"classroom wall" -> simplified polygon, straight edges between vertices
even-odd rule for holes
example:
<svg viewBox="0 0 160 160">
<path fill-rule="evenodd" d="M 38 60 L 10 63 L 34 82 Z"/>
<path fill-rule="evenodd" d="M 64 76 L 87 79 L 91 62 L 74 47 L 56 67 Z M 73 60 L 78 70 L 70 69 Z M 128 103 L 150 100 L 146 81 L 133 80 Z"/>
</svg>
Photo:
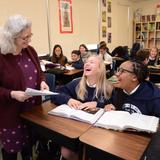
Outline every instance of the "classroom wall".
<svg viewBox="0 0 160 160">
<path fill-rule="evenodd" d="M 138 3 L 136 2 L 133 3 L 134 9 L 135 10 L 139 8 L 142 10 L 142 15 L 149 15 L 156 14 L 156 6 L 159 2 L 160 4 L 160 1 L 158 0 L 144 0 L 146 1 L 142 0 L 144 1 L 138 1 Z"/>
<path fill-rule="evenodd" d="M 33 35 L 31 44 L 33 45 L 39 54 L 46 53 L 47 53 L 49 48 L 48 45 L 47 27 L 46 10 L 46 5 L 44 0 L 0 0 L 0 25 L 1 27 L 9 16 L 17 14 L 21 14 L 31 19 L 32 23 L 32 31 Z"/>
<path fill-rule="evenodd" d="M 49 18 L 50 38 L 51 50 L 56 43 L 61 44 L 63 48 L 65 54 L 70 58 L 70 54 L 73 49 L 78 49 L 78 46 L 82 43 L 88 44 L 97 43 L 101 40 L 99 37 L 99 17 L 98 0 L 72 0 L 73 26 L 73 34 L 60 34 L 59 27 L 59 21 L 58 0 L 1 0 L 0 3 L 0 25 L 2 25 L 8 16 L 15 14 L 22 14 L 27 17 L 31 19 L 33 24 L 32 31 L 34 35 L 32 39 L 31 45 L 33 45 L 39 54 L 49 53 L 49 48 L 47 18 L 47 11 L 49 11 Z M 130 0 L 112 0 L 112 13 L 108 16 L 112 16 L 112 27 L 106 31 L 112 33 L 112 43 L 107 44 L 111 52 L 116 46 L 121 45 L 127 45 L 131 48 L 133 41 L 133 17 L 134 11 L 138 8 L 142 8 L 142 14 L 155 14 L 155 7 L 159 0 L 145 0 L 135 2 Z M 49 2 L 49 10 L 46 10 L 47 1 Z"/>
<path fill-rule="evenodd" d="M 71 34 L 61 34 L 59 30 L 59 17 L 58 4 L 58 0 L 51 0 L 49 1 L 50 11 L 50 16 L 51 36 L 51 43 L 52 49 L 54 45 L 58 43 L 58 44 L 62 45 L 65 56 L 66 54 L 69 58 L 72 50 L 77 49 L 78 49 L 80 44 L 84 43 L 85 44 L 94 44 L 99 42 L 98 35 L 98 1 L 96 0 L 72 0 L 72 5 L 73 25 L 73 33 Z"/>
</svg>

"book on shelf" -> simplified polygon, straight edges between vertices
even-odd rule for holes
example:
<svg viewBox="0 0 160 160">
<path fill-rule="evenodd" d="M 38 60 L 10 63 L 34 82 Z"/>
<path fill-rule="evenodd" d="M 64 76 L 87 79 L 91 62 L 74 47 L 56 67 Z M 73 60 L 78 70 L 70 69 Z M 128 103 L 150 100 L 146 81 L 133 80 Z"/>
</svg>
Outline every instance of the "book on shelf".
<svg viewBox="0 0 160 160">
<path fill-rule="evenodd" d="M 101 117 L 104 112 L 104 109 L 101 109 L 101 108 L 90 111 L 87 111 L 75 109 L 71 107 L 70 108 L 67 104 L 63 104 L 63 105 L 58 106 L 50 111 L 49 110 L 48 114 L 55 115 L 59 116 L 73 119 L 84 122 L 91 124 L 93 124 Z"/>
<path fill-rule="evenodd" d="M 124 130 L 137 131 L 141 131 L 145 132 L 152 133 L 156 132 L 159 124 L 159 118 L 155 117 L 156 116 L 151 116 L 143 115 L 138 113 L 134 113 L 130 114 L 129 112 L 123 111 L 108 111 L 103 114 L 94 125 L 98 127 L 106 128 L 107 129 L 120 130 L 120 131 Z"/>
</svg>

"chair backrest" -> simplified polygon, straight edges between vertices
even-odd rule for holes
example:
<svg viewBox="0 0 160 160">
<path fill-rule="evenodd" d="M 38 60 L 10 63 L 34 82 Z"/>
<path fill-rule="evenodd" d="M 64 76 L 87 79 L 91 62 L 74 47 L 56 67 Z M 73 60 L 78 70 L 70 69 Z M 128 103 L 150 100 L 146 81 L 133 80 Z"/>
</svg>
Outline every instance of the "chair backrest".
<svg viewBox="0 0 160 160">
<path fill-rule="evenodd" d="M 49 87 L 50 91 L 54 92 L 55 90 L 55 75 L 50 73 L 45 73 L 46 81 L 46 82 Z M 50 100 L 50 96 L 45 96 L 44 100 L 42 101 L 45 101 Z"/>
</svg>

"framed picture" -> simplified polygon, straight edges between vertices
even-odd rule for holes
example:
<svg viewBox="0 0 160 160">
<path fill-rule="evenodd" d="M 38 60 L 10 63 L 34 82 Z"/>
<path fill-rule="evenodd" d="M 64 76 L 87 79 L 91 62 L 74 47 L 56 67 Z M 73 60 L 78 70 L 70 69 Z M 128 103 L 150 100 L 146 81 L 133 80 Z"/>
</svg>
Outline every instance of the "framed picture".
<svg viewBox="0 0 160 160">
<path fill-rule="evenodd" d="M 107 9 L 108 13 L 111 13 L 111 1 L 109 0 L 107 2 Z"/>
<path fill-rule="evenodd" d="M 102 26 L 102 37 L 105 38 L 106 36 L 106 26 Z"/>
<path fill-rule="evenodd" d="M 73 33 L 73 27 L 72 12 L 72 0 L 59 0 L 59 15 L 60 29 L 60 33 Z"/>
<path fill-rule="evenodd" d="M 113 42 L 112 41 L 112 34 L 110 33 L 108 33 L 108 38 L 107 36 L 108 42 L 109 43 Z"/>
<path fill-rule="evenodd" d="M 106 22 L 106 11 L 102 11 L 102 22 Z"/>
<path fill-rule="evenodd" d="M 106 0 L 102 0 L 102 6 L 105 7 L 106 7 Z"/>
<path fill-rule="evenodd" d="M 111 17 L 107 17 L 108 21 L 107 20 L 108 24 L 108 28 L 111 28 Z"/>
</svg>

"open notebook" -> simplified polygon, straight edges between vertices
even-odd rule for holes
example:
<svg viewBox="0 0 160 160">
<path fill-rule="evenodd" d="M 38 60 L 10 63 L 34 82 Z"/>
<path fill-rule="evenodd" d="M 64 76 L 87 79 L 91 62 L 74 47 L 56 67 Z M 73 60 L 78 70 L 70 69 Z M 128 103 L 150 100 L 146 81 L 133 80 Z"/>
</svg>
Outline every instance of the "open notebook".
<svg viewBox="0 0 160 160">
<path fill-rule="evenodd" d="M 77 110 L 68 106 L 69 105 L 64 104 L 62 105 L 61 105 L 55 108 L 48 112 L 49 114 L 54 115 L 60 116 L 73 119 L 77 120 L 91 124 L 93 124 L 97 121 L 99 117 L 101 117 L 104 112 L 104 110 L 102 109 L 98 109 L 94 111 L 89 112 L 81 110 Z"/>
<path fill-rule="evenodd" d="M 129 112 L 123 111 L 108 111 L 103 114 L 95 124 L 95 126 L 96 126 L 108 129 L 121 130 L 133 130 L 131 129 L 138 131 L 142 131 L 152 133 L 156 132 L 159 124 L 159 118 L 158 118 L 154 116 L 150 116 L 144 115 L 137 113 L 130 114 Z"/>
</svg>

